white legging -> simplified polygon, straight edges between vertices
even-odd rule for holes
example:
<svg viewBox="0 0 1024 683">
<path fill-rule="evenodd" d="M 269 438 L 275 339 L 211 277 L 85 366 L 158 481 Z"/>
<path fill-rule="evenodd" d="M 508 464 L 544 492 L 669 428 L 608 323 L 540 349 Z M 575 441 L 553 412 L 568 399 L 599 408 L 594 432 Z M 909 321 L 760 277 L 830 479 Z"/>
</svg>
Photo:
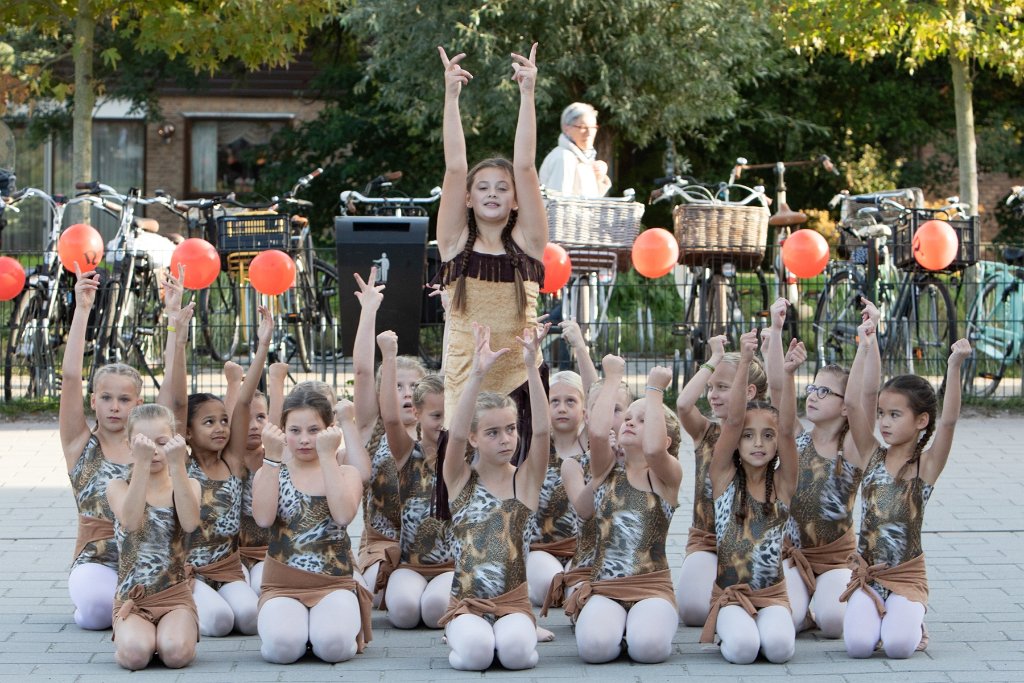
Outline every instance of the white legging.
<svg viewBox="0 0 1024 683">
<path fill-rule="evenodd" d="M 422 576 L 409 568 L 398 568 L 390 575 L 386 589 L 387 616 L 390 623 L 397 628 L 406 629 L 416 628 L 422 622 L 429 628 L 439 628 L 438 621 L 448 608 L 454 572 L 446 572 L 433 578 L 429 582 Z"/>
<path fill-rule="evenodd" d="M 678 628 L 679 618 L 677 610 L 670 602 L 661 598 L 648 598 L 635 603 L 628 611 L 619 603 L 600 595 L 593 595 L 576 618 L 575 633 L 579 655 L 586 663 L 602 663 L 614 660 L 621 654 L 624 642 L 630 659 L 642 663 L 660 663 L 668 659 L 672 650 L 672 642 Z"/>
<path fill-rule="evenodd" d="M 843 635 L 848 655 L 853 658 L 871 657 L 880 639 L 887 657 L 904 660 L 913 654 L 921 641 L 925 608 L 923 604 L 893 593 L 885 600 L 886 617 L 879 617 L 874 601 L 864 589 L 859 589 L 850 596 L 845 614 Z M 865 589 L 879 596 L 871 587 Z"/>
<path fill-rule="evenodd" d="M 83 563 L 73 568 L 68 578 L 68 588 L 70 596 L 75 607 L 74 620 L 80 628 L 91 630 L 104 630 L 111 627 L 114 596 L 117 584 L 117 571 L 100 563 Z"/>
<path fill-rule="evenodd" d="M 234 629 L 246 635 L 251 635 L 257 632 L 258 597 L 247 581 L 235 581 L 224 584 L 218 591 L 198 579 L 194 583 L 192 592 L 198 615 L 200 635 L 210 637 L 220 637 L 228 635 Z"/>
<path fill-rule="evenodd" d="M 363 584 L 373 595 L 373 608 L 379 608 L 383 596 L 381 592 L 375 592 L 374 589 L 381 562 L 379 561 L 366 568 L 366 571 L 361 573 Z"/>
<path fill-rule="evenodd" d="M 464 614 L 455 618 L 446 625 L 445 634 L 450 647 L 449 662 L 454 669 L 460 670 L 483 671 L 490 667 L 496 654 L 501 665 L 506 669 L 517 670 L 533 668 L 538 662 L 536 628 L 534 622 L 524 614 L 514 613 L 497 619 L 493 625 L 484 618 L 471 614 Z"/>
<path fill-rule="evenodd" d="M 547 595 L 553 578 L 557 574 L 566 570 L 561 561 L 546 551 L 529 551 L 527 558 L 527 579 L 529 596 L 533 606 L 542 606 Z"/>
<path fill-rule="evenodd" d="M 697 551 L 686 555 L 676 587 L 676 595 L 679 617 L 686 626 L 704 626 L 710 610 L 712 588 L 717 576 L 717 553 Z"/>
<path fill-rule="evenodd" d="M 814 620 L 823 635 L 827 638 L 841 638 L 843 633 L 843 622 L 846 610 L 846 603 L 840 602 L 839 597 L 845 589 L 852 575 L 852 571 L 847 568 L 840 568 L 827 571 L 817 576 L 815 592 L 809 596 L 806 586 L 792 560 L 788 559 L 783 562 L 787 590 L 795 629 L 798 633 L 811 625 L 805 620 L 809 608 L 812 613 Z"/>
<path fill-rule="evenodd" d="M 793 656 L 795 647 L 795 630 L 789 608 L 781 606 L 768 606 L 757 611 L 756 617 L 751 617 L 740 605 L 728 605 L 720 610 L 717 621 L 716 631 L 721 641 L 720 651 L 726 660 L 735 664 L 751 664 L 756 658 L 760 651 L 768 661 L 774 663 L 784 663 Z"/>
<path fill-rule="evenodd" d="M 265 564 L 264 560 L 259 562 L 255 563 L 251 569 L 246 569 L 243 564 L 243 570 L 246 574 L 247 580 L 254 593 L 258 596 L 261 594 L 262 579 Z"/>
<path fill-rule="evenodd" d="M 351 659 L 357 652 L 357 637 L 361 629 L 359 605 L 355 594 L 348 590 L 337 590 L 327 595 L 314 607 L 307 609 L 299 600 L 283 597 L 269 599 L 259 611 L 258 630 L 261 641 L 261 655 L 269 663 L 288 664 L 296 661 L 306 653 L 307 643 L 311 645 L 314 654 L 323 661 L 334 663 Z"/>
</svg>

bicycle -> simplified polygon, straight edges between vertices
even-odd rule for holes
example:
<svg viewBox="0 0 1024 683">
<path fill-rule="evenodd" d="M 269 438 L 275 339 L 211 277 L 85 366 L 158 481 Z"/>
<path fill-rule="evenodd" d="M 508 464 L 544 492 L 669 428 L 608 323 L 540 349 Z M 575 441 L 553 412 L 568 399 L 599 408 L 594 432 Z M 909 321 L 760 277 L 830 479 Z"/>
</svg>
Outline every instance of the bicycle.
<svg viewBox="0 0 1024 683">
<path fill-rule="evenodd" d="M 918 224 L 940 215 L 960 230 L 977 231 L 977 218 L 953 220 L 953 215 L 965 215 L 966 207 L 954 198 L 948 206 L 933 210 L 922 208 L 923 195 L 918 188 L 838 197 L 845 200 L 839 228 L 859 245 L 848 260 L 833 260 L 826 269 L 826 283 L 817 303 L 814 324 L 817 369 L 832 363 L 850 366 L 856 351 L 856 328 L 860 321 L 861 297 L 875 302 L 882 314 L 878 336 L 884 375 L 917 374 L 942 382 L 948 349 L 957 338 L 955 306 L 946 284 L 930 271 L 924 271 L 914 261 L 911 250 L 911 237 Z M 945 272 L 954 272 L 978 259 L 976 254 L 959 257 Z M 893 236 L 895 256 L 889 251 L 889 239 Z"/>
<path fill-rule="evenodd" d="M 680 242 L 680 266 L 676 270 L 677 287 L 684 304 L 682 320 L 673 325 L 672 334 L 686 338 L 685 349 L 677 353 L 676 372 L 685 382 L 693 375 L 704 357 L 708 340 L 722 333 L 735 342 L 746 328 L 763 324 L 769 317 L 769 287 L 761 265 L 765 247 L 768 212 L 764 188 L 725 183 L 715 185 L 694 183 L 676 176 L 652 196 L 654 202 L 675 198 L 683 200 L 674 209 L 675 230 Z M 738 200 L 726 199 L 733 192 L 742 192 L 746 195 Z M 739 271 L 750 272 L 749 276 L 740 278 Z"/>
<path fill-rule="evenodd" d="M 1011 365 L 1024 363 L 1024 271 L 1024 249 L 1008 247 L 1002 250 L 1003 263 L 980 261 L 980 283 L 969 310 L 966 325 L 966 337 L 971 343 L 974 352 L 964 362 L 962 369 L 962 384 L 964 392 L 971 396 L 986 397 L 993 395 Z M 1024 199 L 1024 189 L 1015 186 L 1006 203 L 1011 206 L 1020 199 Z"/>
<path fill-rule="evenodd" d="M 751 164 L 743 157 L 737 158 L 729 177 L 729 184 L 735 183 L 741 176 L 744 171 L 755 170 L 773 169 L 776 190 L 775 203 L 775 211 L 768 220 L 769 228 L 774 230 L 774 234 L 768 235 L 774 246 L 772 263 L 777 297 L 786 298 L 789 302 L 786 324 L 790 336 L 798 336 L 800 291 L 797 278 L 786 267 L 782 257 L 782 247 L 794 228 L 805 224 L 808 219 L 807 214 L 791 209 L 787 201 L 787 187 L 785 181 L 786 168 L 820 166 L 826 171 L 839 176 L 838 170 L 828 155 L 823 154 L 813 159 L 794 161 L 778 161 L 770 163 Z"/>
<path fill-rule="evenodd" d="M 60 389 L 58 351 L 65 343 L 74 310 L 74 274 L 64 269 L 57 256 L 57 246 L 66 209 L 73 204 L 90 203 L 102 209 L 102 202 L 96 197 L 82 196 L 69 199 L 62 195 L 51 195 L 39 189 L 29 187 L 12 193 L 0 203 L 0 209 L 18 213 L 17 203 L 37 197 L 45 203 L 50 216 L 50 226 L 44 246 L 42 263 L 28 270 L 25 290 L 14 300 L 8 326 L 10 331 L 4 355 L 4 399 L 9 401 L 13 398 L 39 398 L 56 395 Z M 95 325 L 90 323 L 87 342 L 94 342 Z"/>
<path fill-rule="evenodd" d="M 340 193 L 341 216 L 359 215 L 358 207 L 362 205 L 366 207 L 364 215 L 372 217 L 424 218 L 428 215 L 427 207 L 440 199 L 441 187 L 434 187 L 427 197 L 411 197 L 395 189 L 394 185 L 402 176 L 402 172 L 395 171 L 379 175 L 368 183 L 362 191 L 347 190 Z M 420 284 L 423 296 L 416 349 L 424 365 L 433 370 L 441 369 L 444 348 L 444 324 L 438 302 L 432 302 L 425 288 L 434 274 L 426 270 L 424 280 Z M 384 281 L 383 263 L 378 263 L 378 282 Z M 432 249 L 436 254 L 436 241 L 426 245 L 429 253 Z"/>
</svg>

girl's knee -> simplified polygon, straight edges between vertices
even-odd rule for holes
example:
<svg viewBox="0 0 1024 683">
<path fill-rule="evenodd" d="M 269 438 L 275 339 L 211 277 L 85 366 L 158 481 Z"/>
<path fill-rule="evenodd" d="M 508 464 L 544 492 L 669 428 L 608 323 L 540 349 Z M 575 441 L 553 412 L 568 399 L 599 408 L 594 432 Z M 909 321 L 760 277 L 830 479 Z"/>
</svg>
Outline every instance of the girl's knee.
<svg viewBox="0 0 1024 683">
<path fill-rule="evenodd" d="M 883 641 L 883 648 L 887 657 L 894 659 L 906 659 L 913 655 L 919 645 L 921 638 L 921 634 L 919 630 L 917 633 L 905 633 L 895 634 L 885 633 Z"/>
<path fill-rule="evenodd" d="M 449 661 L 452 667 L 459 670 L 468 670 L 481 671 L 490 667 L 493 661 L 495 653 L 495 638 L 492 628 L 484 620 L 477 618 L 469 620 L 477 623 L 464 624 L 459 621 L 470 619 L 468 614 L 457 618 L 450 623 L 446 631 L 448 643 L 452 649 L 449 655 Z"/>
<path fill-rule="evenodd" d="M 687 626 L 703 626 L 707 619 L 710 609 L 710 599 L 705 600 L 698 596 L 691 590 L 677 588 L 677 601 L 679 608 L 679 616 L 682 622 Z"/>
<path fill-rule="evenodd" d="M 290 664 L 301 658 L 306 652 L 308 644 L 304 636 L 301 637 L 295 634 L 280 633 L 268 636 L 261 635 L 261 654 L 266 662 L 278 664 Z"/>
<path fill-rule="evenodd" d="M 74 620 L 79 627 L 86 630 L 105 630 L 111 627 L 112 623 L 113 600 L 98 596 L 91 596 L 76 605 Z"/>
<path fill-rule="evenodd" d="M 235 615 L 231 609 L 225 602 L 221 604 L 206 604 L 201 607 L 197 604 L 201 635 L 209 637 L 222 637 L 228 635 L 232 630 L 235 624 Z"/>
<path fill-rule="evenodd" d="M 837 639 L 843 637 L 843 628 L 845 616 L 845 603 L 837 603 L 833 604 L 823 605 L 819 604 L 815 611 L 815 620 L 823 636 L 832 639 Z"/>
<path fill-rule="evenodd" d="M 514 637 L 505 637 L 496 641 L 496 654 L 503 667 L 512 670 L 530 669 L 536 666 L 538 659 L 536 648 L 536 637 L 534 632 L 533 637 L 528 637 L 524 634 L 520 634 Z"/>
<path fill-rule="evenodd" d="M 420 601 L 408 595 L 398 595 L 393 597 L 389 594 L 386 601 L 388 621 L 396 628 L 403 629 L 412 629 L 417 627 L 421 621 L 420 606 Z"/>
<path fill-rule="evenodd" d="M 115 653 L 115 658 L 118 664 L 123 668 L 134 671 L 146 668 L 149 664 L 154 654 L 153 648 L 144 646 L 141 642 L 126 643 L 118 642 Z"/>
<path fill-rule="evenodd" d="M 672 653 L 672 641 L 673 635 L 667 634 L 659 634 L 648 632 L 639 637 L 631 637 L 627 629 L 626 638 L 628 655 L 632 660 L 642 663 L 660 663 L 666 661 Z"/>
<path fill-rule="evenodd" d="M 195 643 L 179 642 L 162 645 L 159 653 L 160 659 L 166 667 L 173 669 L 182 668 L 190 664 L 195 658 Z"/>
<path fill-rule="evenodd" d="M 429 591 L 424 593 L 420 605 L 420 613 L 423 623 L 429 628 L 435 629 L 439 627 L 438 622 L 447 610 L 449 605 L 449 593 L 431 592 Z"/>
<path fill-rule="evenodd" d="M 849 657 L 859 659 L 872 657 L 878 642 L 878 637 L 865 632 L 859 632 L 855 629 L 845 626 L 843 634 L 844 644 Z"/>
<path fill-rule="evenodd" d="M 333 637 L 321 638 L 311 637 L 311 646 L 314 654 L 323 661 L 330 663 L 334 663 L 346 661 L 354 657 L 357 651 L 357 644 L 355 639 L 348 639 L 334 635 Z"/>
<path fill-rule="evenodd" d="M 761 646 L 756 631 L 752 633 L 741 633 L 733 634 L 727 637 L 719 633 L 721 644 L 720 650 L 723 657 L 730 663 L 746 665 L 754 662 Z"/>
<path fill-rule="evenodd" d="M 622 633 L 617 633 L 615 629 L 602 629 L 598 624 L 596 628 L 586 629 L 581 629 L 577 623 L 576 636 L 578 651 L 582 661 L 589 663 L 603 663 L 611 661 L 619 657 L 622 650 Z"/>
<path fill-rule="evenodd" d="M 783 632 L 783 629 L 778 629 L 768 633 L 762 634 L 760 650 L 768 661 L 774 663 L 783 663 L 792 658 L 795 650 L 795 634 L 788 632 Z"/>
</svg>

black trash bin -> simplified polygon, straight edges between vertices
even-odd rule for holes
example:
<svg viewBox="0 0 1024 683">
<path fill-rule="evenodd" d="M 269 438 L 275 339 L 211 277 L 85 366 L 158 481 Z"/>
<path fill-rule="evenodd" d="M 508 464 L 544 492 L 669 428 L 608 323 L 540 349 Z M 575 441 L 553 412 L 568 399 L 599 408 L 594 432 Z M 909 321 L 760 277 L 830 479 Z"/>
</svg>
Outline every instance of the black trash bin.
<svg viewBox="0 0 1024 683">
<path fill-rule="evenodd" d="M 385 216 L 339 216 L 335 218 L 338 278 L 341 288 L 341 323 L 343 354 L 352 355 L 360 308 L 358 299 L 349 293 L 357 288 L 351 274 L 358 271 L 364 279 L 375 264 L 378 268 L 378 282 L 385 284 L 384 299 L 377 315 L 376 331 L 393 330 L 398 336 L 399 354 L 417 356 L 419 352 L 419 333 L 422 313 L 423 287 L 425 282 L 426 248 L 429 217 Z"/>
</svg>

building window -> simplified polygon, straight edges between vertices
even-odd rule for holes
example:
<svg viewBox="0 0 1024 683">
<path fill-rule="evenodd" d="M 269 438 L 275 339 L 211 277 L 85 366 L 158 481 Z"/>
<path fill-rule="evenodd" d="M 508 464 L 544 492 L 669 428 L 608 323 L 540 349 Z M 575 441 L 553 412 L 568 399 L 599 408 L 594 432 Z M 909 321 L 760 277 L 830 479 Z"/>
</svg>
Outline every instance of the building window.
<svg viewBox="0 0 1024 683">
<path fill-rule="evenodd" d="M 193 196 L 219 194 L 234 192 L 239 194 L 253 191 L 261 169 L 266 160 L 265 149 L 274 133 L 286 125 L 287 120 L 263 119 L 226 119 L 191 119 L 189 127 L 190 162 L 189 167 L 188 193 Z"/>
</svg>

